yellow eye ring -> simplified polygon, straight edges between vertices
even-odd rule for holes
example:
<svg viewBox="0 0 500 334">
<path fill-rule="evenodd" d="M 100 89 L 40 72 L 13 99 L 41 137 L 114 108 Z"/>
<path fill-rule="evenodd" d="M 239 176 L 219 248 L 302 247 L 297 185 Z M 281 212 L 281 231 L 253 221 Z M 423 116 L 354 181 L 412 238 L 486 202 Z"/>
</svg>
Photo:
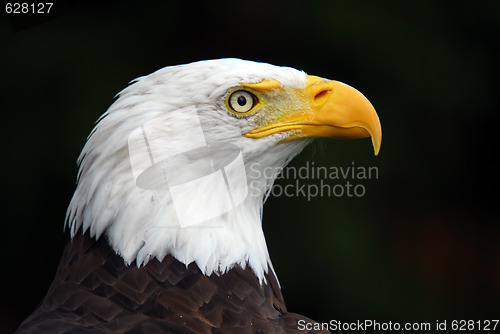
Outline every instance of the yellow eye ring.
<svg viewBox="0 0 500 334">
<path fill-rule="evenodd" d="M 260 102 L 257 96 L 250 91 L 241 89 L 237 89 L 229 94 L 226 100 L 226 105 L 230 111 L 237 115 L 246 115 L 252 112 L 255 108 Z"/>
</svg>

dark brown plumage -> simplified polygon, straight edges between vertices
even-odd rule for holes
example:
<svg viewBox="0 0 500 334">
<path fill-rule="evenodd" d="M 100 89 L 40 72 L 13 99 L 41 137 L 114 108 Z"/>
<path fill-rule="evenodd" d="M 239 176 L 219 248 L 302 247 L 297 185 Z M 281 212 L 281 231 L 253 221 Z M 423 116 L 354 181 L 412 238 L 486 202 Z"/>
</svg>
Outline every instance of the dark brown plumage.
<svg viewBox="0 0 500 334">
<path fill-rule="evenodd" d="M 105 237 L 95 240 L 87 234 L 78 233 L 67 246 L 55 278 L 40 307 L 24 321 L 16 333 L 152 333 L 307 333 L 298 329 L 298 320 L 314 323 L 308 318 L 286 311 L 282 295 L 274 274 L 270 271 L 266 276 L 267 283 L 261 285 L 251 269 L 237 266 L 222 275 L 205 276 L 194 263 L 186 266 L 171 256 L 165 257 L 162 262 L 151 260 L 146 266 L 138 268 L 134 262 L 129 266 L 110 248 Z"/>
</svg>

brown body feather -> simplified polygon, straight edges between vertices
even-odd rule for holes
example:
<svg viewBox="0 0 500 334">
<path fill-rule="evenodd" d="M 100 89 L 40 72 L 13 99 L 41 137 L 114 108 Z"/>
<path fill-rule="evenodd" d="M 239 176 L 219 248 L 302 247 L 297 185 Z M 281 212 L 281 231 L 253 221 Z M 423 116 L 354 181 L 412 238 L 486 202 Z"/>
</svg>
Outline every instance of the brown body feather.
<svg viewBox="0 0 500 334">
<path fill-rule="evenodd" d="M 103 236 L 97 241 L 79 232 L 67 246 L 53 283 L 39 308 L 25 320 L 16 333 L 152 333 L 298 333 L 309 333 L 298 329 L 298 320 L 314 323 L 310 319 L 286 311 L 282 295 L 275 276 L 270 270 L 266 277 L 266 282 L 261 285 L 251 269 L 236 266 L 224 274 L 205 276 L 193 262 L 187 266 L 168 255 L 161 262 L 156 259 L 151 260 L 147 265 L 139 268 L 134 263 L 129 266 L 110 247 Z"/>
</svg>

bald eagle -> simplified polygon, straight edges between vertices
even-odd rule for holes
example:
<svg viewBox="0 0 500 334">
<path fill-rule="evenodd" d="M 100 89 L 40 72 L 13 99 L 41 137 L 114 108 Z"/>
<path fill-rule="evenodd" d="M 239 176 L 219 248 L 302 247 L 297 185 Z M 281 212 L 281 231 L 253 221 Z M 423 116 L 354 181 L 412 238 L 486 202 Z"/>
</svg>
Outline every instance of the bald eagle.
<svg viewBox="0 0 500 334">
<path fill-rule="evenodd" d="M 278 172 L 271 175 L 266 170 L 279 171 L 310 142 L 312 137 L 355 138 L 371 137 L 376 155 L 381 145 L 381 128 L 377 114 L 367 99 L 355 89 L 342 83 L 308 75 L 296 69 L 236 59 L 219 59 L 163 68 L 149 75 L 137 79 L 120 93 L 118 98 L 99 120 L 89 137 L 78 160 L 79 166 L 77 186 L 67 211 L 66 222 L 71 236 L 53 282 L 41 304 L 20 326 L 17 333 L 302 333 L 306 324 L 314 324 L 313 320 L 287 311 L 269 255 L 262 227 L 262 208 Z"/>
</svg>

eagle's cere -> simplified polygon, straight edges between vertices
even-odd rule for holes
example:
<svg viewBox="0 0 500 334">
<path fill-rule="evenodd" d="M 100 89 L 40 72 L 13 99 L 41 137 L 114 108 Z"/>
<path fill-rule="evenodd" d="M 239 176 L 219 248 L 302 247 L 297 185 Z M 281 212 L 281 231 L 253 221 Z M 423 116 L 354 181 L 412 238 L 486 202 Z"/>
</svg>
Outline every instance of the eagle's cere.
<svg viewBox="0 0 500 334">
<path fill-rule="evenodd" d="M 79 157 L 78 185 L 67 211 L 67 222 L 72 240 L 68 246 L 54 281 L 42 304 L 19 328 L 18 333 L 123 333 L 127 332 L 142 333 L 289 333 L 298 332 L 297 321 L 307 318 L 286 311 L 268 252 L 261 225 L 263 204 L 277 175 L 269 178 L 267 173 L 249 174 L 249 165 L 253 171 L 283 167 L 309 143 L 311 137 L 354 138 L 371 137 L 376 155 L 381 145 L 381 129 L 377 114 L 366 98 L 350 86 L 306 74 L 295 69 L 235 59 L 220 59 L 168 67 L 136 80 L 119 94 L 118 99 L 98 121 Z M 249 181 L 259 192 L 248 192 Z"/>
</svg>

